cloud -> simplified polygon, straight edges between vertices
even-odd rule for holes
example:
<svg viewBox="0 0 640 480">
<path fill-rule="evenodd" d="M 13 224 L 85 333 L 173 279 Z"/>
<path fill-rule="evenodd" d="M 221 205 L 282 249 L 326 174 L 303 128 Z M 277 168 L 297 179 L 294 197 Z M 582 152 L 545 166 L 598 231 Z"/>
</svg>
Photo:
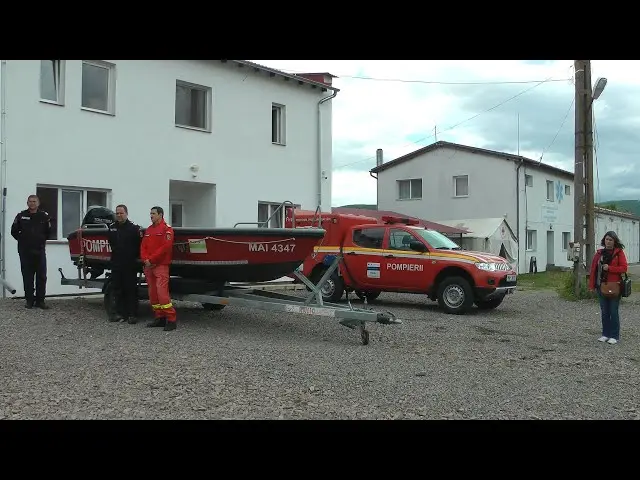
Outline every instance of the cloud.
<svg viewBox="0 0 640 480">
<path fill-rule="evenodd" d="M 255 60 L 260 63 L 295 73 L 326 71 L 338 76 L 333 83 L 342 90 L 333 101 L 334 144 L 333 205 L 349 203 L 376 203 L 375 181 L 367 173 L 375 164 L 376 148 L 383 148 L 386 162 L 433 142 L 437 139 L 524 155 L 573 172 L 574 152 L 574 93 L 572 60 L 482 61 L 365 61 L 358 60 L 312 61 Z M 593 106 L 596 120 L 597 174 L 596 200 L 640 198 L 640 159 L 636 151 L 640 128 L 640 61 L 594 61 L 592 65 L 592 82 L 600 76 L 608 78 L 607 88 Z M 493 82 L 542 80 L 563 79 L 546 83 L 460 84 L 417 83 L 410 80 L 429 82 Z M 376 78 L 372 80 L 358 79 L 353 76 Z"/>
</svg>

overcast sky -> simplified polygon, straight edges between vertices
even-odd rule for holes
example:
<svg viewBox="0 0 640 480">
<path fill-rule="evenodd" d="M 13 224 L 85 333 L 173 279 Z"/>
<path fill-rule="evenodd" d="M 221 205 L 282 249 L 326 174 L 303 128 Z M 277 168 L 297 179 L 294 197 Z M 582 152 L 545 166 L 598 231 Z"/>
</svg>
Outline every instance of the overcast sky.
<svg viewBox="0 0 640 480">
<path fill-rule="evenodd" d="M 518 115 L 520 124 L 519 147 L 521 155 L 553 165 L 573 172 L 574 151 L 573 60 L 493 61 L 255 60 L 255 62 L 292 73 L 309 72 L 329 72 L 337 76 L 333 84 L 341 90 L 333 102 L 333 206 L 355 203 L 376 203 L 375 180 L 367 173 L 375 164 L 376 148 L 383 148 L 385 162 L 435 142 L 433 127 L 437 127 L 437 139 L 512 153 L 518 152 Z M 592 83 L 600 76 L 609 79 L 605 91 L 595 103 L 597 166 L 596 200 L 640 199 L 640 161 L 637 154 L 640 120 L 640 61 L 594 61 L 592 65 Z M 509 83 L 495 84 L 482 82 L 528 82 L 532 83 Z M 463 82 L 480 84 L 454 84 Z"/>
</svg>

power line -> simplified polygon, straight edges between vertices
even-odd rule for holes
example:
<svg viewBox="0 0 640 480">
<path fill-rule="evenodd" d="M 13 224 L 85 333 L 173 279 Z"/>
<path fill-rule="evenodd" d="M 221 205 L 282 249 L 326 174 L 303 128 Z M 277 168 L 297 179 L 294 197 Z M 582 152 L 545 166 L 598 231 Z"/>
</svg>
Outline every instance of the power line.
<svg viewBox="0 0 640 480">
<path fill-rule="evenodd" d="M 554 143 L 563 127 L 575 102 L 575 96 L 574 96 L 566 113 L 559 128 L 550 144 L 545 148 L 541 154 L 539 161 L 539 163 L 542 162 L 543 157 L 545 153 L 549 150 Z"/>
<path fill-rule="evenodd" d="M 521 84 L 527 84 L 545 82 L 566 82 L 572 80 L 572 78 L 553 79 L 541 80 L 524 80 L 502 81 L 485 81 L 467 82 L 445 81 L 438 81 L 411 79 L 393 78 L 385 78 L 365 76 L 336 74 L 336 77 L 354 79 L 373 81 L 384 82 L 409 83 L 437 85 L 498 85 Z M 304 72 L 295 70 L 279 69 L 284 72 L 298 74 L 307 72 Z"/>
<path fill-rule="evenodd" d="M 474 119 L 484 114 L 496 109 L 512 100 L 513 100 L 543 84 L 550 82 L 552 77 L 549 77 L 548 79 L 540 81 L 535 85 L 526 89 L 483 111 L 452 126 L 438 132 L 440 134 L 454 129 L 465 123 Z M 334 170 L 343 168 L 367 161 L 375 158 L 375 156 L 360 160 L 335 167 Z M 436 134 L 431 134 L 408 144 L 402 146 L 401 148 L 403 148 L 417 144 L 429 138 L 433 138 Z"/>
</svg>

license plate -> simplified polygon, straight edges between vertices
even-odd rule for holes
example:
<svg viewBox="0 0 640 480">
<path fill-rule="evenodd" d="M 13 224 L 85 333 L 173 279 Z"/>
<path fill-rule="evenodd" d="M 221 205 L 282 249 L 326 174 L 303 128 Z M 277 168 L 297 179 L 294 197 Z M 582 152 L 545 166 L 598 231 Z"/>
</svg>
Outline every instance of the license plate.
<svg viewBox="0 0 640 480">
<path fill-rule="evenodd" d="M 515 274 L 509 274 L 511 275 L 507 275 L 506 280 L 508 282 L 515 282 L 517 277 Z"/>
</svg>

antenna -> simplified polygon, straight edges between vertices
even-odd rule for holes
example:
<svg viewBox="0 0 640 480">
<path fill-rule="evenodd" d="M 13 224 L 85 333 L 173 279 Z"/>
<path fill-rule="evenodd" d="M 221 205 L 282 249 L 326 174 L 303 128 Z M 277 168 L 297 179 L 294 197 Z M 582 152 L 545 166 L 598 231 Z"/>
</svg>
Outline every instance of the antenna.
<svg viewBox="0 0 640 480">
<path fill-rule="evenodd" d="M 435 140 L 437 143 L 437 125 L 434 125 L 434 134 Z"/>
<path fill-rule="evenodd" d="M 517 114 L 517 150 L 518 158 L 520 155 L 520 132 L 519 111 Z"/>
</svg>

